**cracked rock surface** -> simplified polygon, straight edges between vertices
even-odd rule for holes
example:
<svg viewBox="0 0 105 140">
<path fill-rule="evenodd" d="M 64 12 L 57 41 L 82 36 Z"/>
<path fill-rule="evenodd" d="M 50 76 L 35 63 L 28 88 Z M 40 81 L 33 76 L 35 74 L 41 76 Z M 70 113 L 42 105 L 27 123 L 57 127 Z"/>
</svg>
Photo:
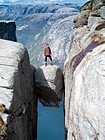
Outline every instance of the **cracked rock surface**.
<svg viewBox="0 0 105 140">
<path fill-rule="evenodd" d="M 0 116 L 3 120 L 7 127 L 7 136 L 2 138 L 4 139 L 2 140 L 31 140 L 35 139 L 36 135 L 36 119 L 37 113 L 36 115 L 37 101 L 36 96 L 34 92 L 34 81 L 33 76 L 34 70 L 31 70 L 28 53 L 26 49 L 22 44 L 10 41 L 0 39 L 0 105 L 4 104 L 9 113 L 0 111 Z M 1 130 L 3 129 L 1 124 Z"/>
<path fill-rule="evenodd" d="M 65 123 L 67 135 L 67 140 L 96 140 L 94 139 L 100 140 L 104 140 L 105 138 L 105 112 L 104 114 L 105 106 L 105 39 L 105 28 L 99 28 L 96 32 L 99 38 L 99 42 L 95 43 L 93 43 L 92 39 L 92 35 L 94 31 L 88 31 L 86 27 L 79 28 L 74 30 L 73 32 L 74 38 L 73 36 L 72 48 L 70 53 L 65 63 L 64 73 L 65 89 Z M 102 27 L 102 23 L 100 23 L 100 27 Z"/>
</svg>

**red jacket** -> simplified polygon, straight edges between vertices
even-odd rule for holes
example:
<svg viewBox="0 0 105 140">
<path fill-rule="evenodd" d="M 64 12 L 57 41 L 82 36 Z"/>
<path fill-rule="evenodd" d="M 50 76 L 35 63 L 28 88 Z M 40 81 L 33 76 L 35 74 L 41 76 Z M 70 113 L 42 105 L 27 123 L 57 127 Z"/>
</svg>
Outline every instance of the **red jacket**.
<svg viewBox="0 0 105 140">
<path fill-rule="evenodd" d="M 44 56 L 52 55 L 51 54 L 51 49 L 48 47 L 44 49 Z"/>
</svg>

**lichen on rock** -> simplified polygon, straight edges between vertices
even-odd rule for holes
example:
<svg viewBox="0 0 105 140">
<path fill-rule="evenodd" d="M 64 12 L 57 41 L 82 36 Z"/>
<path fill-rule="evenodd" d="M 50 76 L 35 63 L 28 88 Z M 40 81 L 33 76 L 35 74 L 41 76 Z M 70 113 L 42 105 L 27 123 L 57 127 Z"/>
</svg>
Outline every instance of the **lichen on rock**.
<svg viewBox="0 0 105 140">
<path fill-rule="evenodd" d="M 1 116 L 0 117 L 0 136 L 6 136 L 7 134 L 6 130 L 7 130 L 6 124 L 5 123 Z"/>
</svg>

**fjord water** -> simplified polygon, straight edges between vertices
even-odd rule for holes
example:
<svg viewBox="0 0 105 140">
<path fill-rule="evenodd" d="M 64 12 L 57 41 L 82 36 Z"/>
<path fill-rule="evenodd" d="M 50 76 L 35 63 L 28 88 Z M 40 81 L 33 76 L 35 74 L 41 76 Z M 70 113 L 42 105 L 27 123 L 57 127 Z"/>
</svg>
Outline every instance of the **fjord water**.
<svg viewBox="0 0 105 140">
<path fill-rule="evenodd" d="M 39 101 L 38 106 L 38 127 L 37 140 L 65 140 L 65 136 L 64 121 L 64 109 L 63 100 L 60 104 L 60 106 L 61 107 L 57 108 L 44 107 Z"/>
</svg>

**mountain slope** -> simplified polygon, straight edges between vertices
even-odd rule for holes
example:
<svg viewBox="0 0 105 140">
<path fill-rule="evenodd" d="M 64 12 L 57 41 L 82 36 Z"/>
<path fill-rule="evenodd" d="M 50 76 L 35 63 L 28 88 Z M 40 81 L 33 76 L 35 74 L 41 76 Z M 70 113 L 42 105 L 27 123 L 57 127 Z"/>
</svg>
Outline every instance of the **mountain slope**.
<svg viewBox="0 0 105 140">
<path fill-rule="evenodd" d="M 0 3 L 3 4 L 17 4 L 15 3 L 20 4 L 18 3 L 23 4 L 47 4 L 51 3 L 49 4 L 54 3 L 60 3 L 58 4 L 65 3 L 75 3 L 75 4 L 79 3 L 77 4 L 81 3 L 82 3 L 82 4 L 86 2 L 87 0 L 76 1 L 72 0 L 34 0 L 36 1 L 30 0 L 1 0 Z"/>
<path fill-rule="evenodd" d="M 0 5 L 0 19 L 5 20 L 14 20 L 16 21 L 17 29 L 17 40 L 25 45 L 28 49 L 31 61 L 31 63 L 37 67 L 42 66 L 40 65 L 44 64 L 43 50 L 45 46 L 45 43 L 49 43 L 50 47 L 51 47 L 53 60 L 54 63 L 60 65 L 62 68 L 66 57 L 69 50 L 70 42 L 69 38 L 71 30 L 73 26 L 73 21 L 72 23 L 75 14 L 76 14 L 80 11 L 80 7 L 72 4 L 51 4 L 46 5 L 35 5 L 37 6 L 29 5 Z"/>
</svg>

